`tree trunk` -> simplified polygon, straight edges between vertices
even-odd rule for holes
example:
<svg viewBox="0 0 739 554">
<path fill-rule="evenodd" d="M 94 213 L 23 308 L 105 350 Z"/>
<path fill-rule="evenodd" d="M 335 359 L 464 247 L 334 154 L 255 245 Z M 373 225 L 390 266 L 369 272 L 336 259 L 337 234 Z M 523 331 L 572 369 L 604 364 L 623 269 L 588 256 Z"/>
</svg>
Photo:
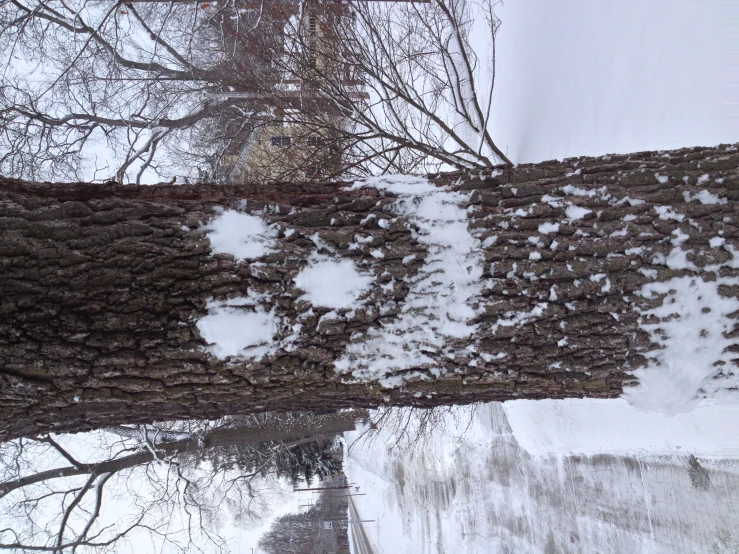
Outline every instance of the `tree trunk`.
<svg viewBox="0 0 739 554">
<path fill-rule="evenodd" d="M 448 195 L 440 198 L 382 185 L 351 187 L 351 183 L 220 186 L 153 186 L 32 183 L 0 179 L 0 441 L 39 433 L 80 431 L 119 424 L 183 418 L 205 418 L 270 410 L 314 410 L 384 404 L 426 406 L 519 398 L 616 397 L 655 347 L 640 322 L 644 311 L 657 302 L 637 294 L 646 283 L 687 275 L 736 280 L 736 286 L 722 285 L 721 294 L 736 298 L 739 290 L 739 154 L 734 146 L 545 162 L 466 175 L 457 173 L 430 177 Z M 310 294 L 306 270 L 347 261 L 365 281 L 360 295 L 338 306 Z M 270 223 L 247 254 L 229 255 L 211 239 L 225 208 Z M 204 322 L 222 313 L 251 314 L 266 327 L 244 331 L 262 336 L 235 350 L 204 331 Z M 458 213 L 465 214 L 462 229 L 453 225 Z"/>
</svg>

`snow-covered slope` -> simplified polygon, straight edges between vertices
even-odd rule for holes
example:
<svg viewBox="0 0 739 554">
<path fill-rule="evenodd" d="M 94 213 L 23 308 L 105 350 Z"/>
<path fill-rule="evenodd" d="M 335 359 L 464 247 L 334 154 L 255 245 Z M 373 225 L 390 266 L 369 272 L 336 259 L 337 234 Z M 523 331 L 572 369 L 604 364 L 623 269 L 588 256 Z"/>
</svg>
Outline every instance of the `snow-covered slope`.
<svg viewBox="0 0 739 554">
<path fill-rule="evenodd" d="M 562 454 L 591 454 L 653 455 L 690 454 L 700 457 L 739 459 L 739 405 L 706 405 L 671 416 L 658 412 L 638 410 L 624 400 L 571 399 L 567 400 L 516 401 L 503 404 L 509 423 L 519 445 L 532 455 Z"/>
<path fill-rule="evenodd" d="M 386 452 L 397 437 L 385 431 L 367 448 L 358 443 L 350 450 L 346 470 L 352 481 L 362 486 L 367 495 L 355 497 L 360 517 L 377 521 L 364 525 L 376 554 L 451 553 L 616 553 L 739 552 L 739 531 L 735 524 L 739 516 L 739 462 L 691 456 L 690 449 L 694 436 L 681 441 L 679 428 L 661 433 L 671 435 L 673 443 L 664 449 L 665 454 L 643 453 L 644 444 L 635 441 L 636 448 L 628 455 L 593 454 L 569 455 L 558 453 L 533 456 L 520 446 L 500 404 L 479 405 L 469 421 L 470 408 L 462 410 L 457 418 L 449 416 L 411 456 Z M 706 421 L 693 432 L 710 432 L 710 422 Z M 595 435 L 603 446 L 608 428 Z M 538 443 L 527 430 L 529 446 Z M 638 435 L 631 420 L 622 422 Z M 557 424 L 567 425 L 567 412 Z M 347 437 L 350 443 L 357 436 L 356 432 Z M 577 416 L 568 423 L 578 424 Z M 601 448 L 591 441 L 591 448 Z"/>
</svg>

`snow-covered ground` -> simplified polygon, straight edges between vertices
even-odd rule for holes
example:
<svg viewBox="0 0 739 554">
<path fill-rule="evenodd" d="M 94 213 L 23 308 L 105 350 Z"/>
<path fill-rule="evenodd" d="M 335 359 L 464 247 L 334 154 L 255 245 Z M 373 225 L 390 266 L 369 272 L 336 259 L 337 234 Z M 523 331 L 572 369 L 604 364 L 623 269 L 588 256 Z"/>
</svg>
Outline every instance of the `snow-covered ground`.
<svg viewBox="0 0 739 554">
<path fill-rule="evenodd" d="M 706 405 L 687 412 L 669 416 L 662 413 L 636 410 L 624 400 L 572 399 L 571 400 L 513 401 L 504 404 L 507 419 L 520 446 L 532 455 L 563 454 L 594 454 L 655 455 L 687 453 L 703 457 L 739 459 L 739 405 Z M 734 493 L 739 496 L 739 489 Z"/>
<path fill-rule="evenodd" d="M 642 431 L 629 416 L 621 422 L 601 416 L 617 417 L 618 408 L 599 411 L 593 406 L 579 414 L 565 403 L 557 409 L 491 403 L 461 410 L 456 417 L 449 416 L 410 455 L 390 449 L 397 437 L 383 429 L 372 444 L 357 443 L 350 449 L 346 470 L 352 481 L 362 486 L 367 495 L 354 498 L 361 519 L 377 521 L 364 525 L 375 554 L 522 553 L 614 553 L 739 552 L 739 461 L 712 458 L 711 453 L 721 453 L 721 447 L 713 449 L 701 437 L 716 437 L 716 413 L 689 422 L 686 434 L 680 425 L 670 426 L 646 417 Z M 591 454 L 569 455 L 557 450 L 571 447 L 561 436 L 566 430 L 575 437 L 576 450 Z M 555 412 L 559 417 L 539 430 L 526 419 L 536 414 L 546 420 Z M 621 440 L 628 432 L 635 437 L 631 448 Z M 347 435 L 349 445 L 359 436 L 359 431 Z M 577 430 L 590 416 L 594 424 Z M 620 455 L 597 453 L 610 450 L 624 452 Z"/>
</svg>

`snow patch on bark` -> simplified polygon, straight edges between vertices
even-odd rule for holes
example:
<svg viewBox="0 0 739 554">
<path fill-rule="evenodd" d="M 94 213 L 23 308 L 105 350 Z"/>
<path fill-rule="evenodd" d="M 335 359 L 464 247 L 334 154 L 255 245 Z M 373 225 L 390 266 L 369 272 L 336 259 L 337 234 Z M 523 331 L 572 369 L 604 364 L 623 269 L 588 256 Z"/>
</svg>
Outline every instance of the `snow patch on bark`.
<svg viewBox="0 0 739 554">
<path fill-rule="evenodd" d="M 500 327 L 519 327 L 536 318 L 541 317 L 548 306 L 548 303 L 544 302 L 540 302 L 529 312 L 514 312 L 512 311 L 506 312 L 503 318 L 499 318 L 496 323 L 491 325 L 491 330 L 494 336 Z"/>
<path fill-rule="evenodd" d="M 678 270 L 690 270 L 696 272 L 717 272 L 723 267 L 728 267 L 734 269 L 739 269 L 739 251 L 732 245 L 727 243 L 720 237 L 714 237 L 709 240 L 709 244 L 711 248 L 723 247 L 728 252 L 732 255 L 732 258 L 723 264 L 713 264 L 702 267 L 699 267 L 694 263 L 687 259 L 687 256 L 695 253 L 693 249 L 683 249 L 681 245 L 685 241 L 680 238 L 686 236 L 679 230 L 672 233 L 676 235 L 676 239 L 672 239 L 672 244 L 675 246 L 666 257 L 663 253 L 656 253 L 653 258 L 651 263 L 657 265 L 665 265 L 671 269 Z"/>
<path fill-rule="evenodd" d="M 596 195 L 596 191 L 591 189 L 589 190 L 584 189 L 571 185 L 566 185 L 560 189 L 564 194 L 574 196 L 593 197 Z"/>
<path fill-rule="evenodd" d="M 566 215 L 569 220 L 576 220 L 583 219 L 587 214 L 592 213 L 592 210 L 578 206 L 574 205 L 569 205 L 566 209 Z"/>
<path fill-rule="evenodd" d="M 409 176 L 383 176 L 356 183 L 353 188 L 372 187 L 388 191 L 399 196 L 393 207 L 399 215 L 405 217 L 415 226 L 414 232 L 415 238 L 429 249 L 424 264 L 416 276 L 408 279 L 410 290 L 403 304 L 402 312 L 394 321 L 376 329 L 370 329 L 365 337 L 356 337 L 335 365 L 336 370 L 359 380 L 378 380 L 386 387 L 402 386 L 405 376 L 423 376 L 415 371 L 398 376 L 399 371 L 423 368 L 435 375 L 441 372 L 433 366 L 437 354 L 450 351 L 449 340 L 471 338 L 478 327 L 468 323 L 477 313 L 473 303 L 482 290 L 483 257 L 480 242 L 469 230 L 467 213 L 463 206 L 469 199 L 469 195 L 437 187 L 424 178 Z"/>
<path fill-rule="evenodd" d="M 559 223 L 546 222 L 539 225 L 538 228 L 539 233 L 546 234 L 559 232 Z"/>
<path fill-rule="evenodd" d="M 689 203 L 694 201 L 698 201 L 702 204 L 707 205 L 726 204 L 728 202 L 726 198 L 720 198 L 716 195 L 706 190 L 702 190 L 697 193 L 693 195 L 688 191 L 683 191 L 683 196 L 686 202 Z"/>
<path fill-rule="evenodd" d="M 721 402 L 727 388 L 739 386 L 736 366 L 731 360 L 737 356 L 726 349 L 736 342 L 725 336 L 733 330 L 736 320 L 727 317 L 739 309 L 739 299 L 719 295 L 719 285 L 736 285 L 736 279 L 722 278 L 708 282 L 696 276 L 688 277 L 676 277 L 668 281 L 646 284 L 639 293 L 646 298 L 653 298 L 657 295 L 665 295 L 660 306 L 640 313 L 640 327 L 649 333 L 651 340 L 660 348 L 646 354 L 649 361 L 647 366 L 633 372 L 640 384 L 625 390 L 624 397 L 633 405 L 643 409 L 674 414 L 695 408 L 705 398 Z"/>
<path fill-rule="evenodd" d="M 205 350 L 222 360 L 232 356 L 246 359 L 258 359 L 275 351 L 275 342 L 274 338 L 279 326 L 279 318 L 272 312 L 266 312 L 258 303 L 260 299 L 257 295 L 246 298 L 242 297 L 224 301 L 208 301 L 207 306 L 210 313 L 197 321 L 196 325 L 201 335 L 210 345 Z"/>
<path fill-rule="evenodd" d="M 209 231 L 207 235 L 211 245 L 211 250 L 213 254 L 223 253 L 232 255 L 238 261 L 255 259 L 274 251 L 275 241 L 277 230 L 268 226 L 264 219 L 258 216 L 251 215 L 232 210 L 225 210 L 216 217 L 210 221 L 206 227 Z"/>
<path fill-rule="evenodd" d="M 658 214 L 660 219 L 665 220 L 669 220 L 671 219 L 676 221 L 681 222 L 685 219 L 685 215 L 680 213 L 676 212 L 672 206 L 657 206 L 653 209 Z"/>
<path fill-rule="evenodd" d="M 334 260 L 321 255 L 314 254 L 309 260 L 309 265 L 302 269 L 294 279 L 296 286 L 306 293 L 300 298 L 308 301 L 315 306 L 319 306 L 334 309 L 349 309 L 357 307 L 357 300 L 370 289 L 373 278 L 359 273 L 354 262 L 348 259 Z"/>
</svg>

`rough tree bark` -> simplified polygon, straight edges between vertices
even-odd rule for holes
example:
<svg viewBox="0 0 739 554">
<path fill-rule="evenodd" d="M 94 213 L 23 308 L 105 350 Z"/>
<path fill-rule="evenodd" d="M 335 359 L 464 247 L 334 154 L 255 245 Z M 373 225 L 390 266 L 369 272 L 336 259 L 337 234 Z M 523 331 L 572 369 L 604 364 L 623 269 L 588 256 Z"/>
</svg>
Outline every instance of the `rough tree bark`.
<svg viewBox="0 0 739 554">
<path fill-rule="evenodd" d="M 418 240 L 414 221 L 397 214 L 396 194 L 370 187 L 347 189 L 348 183 L 221 186 L 153 186 L 32 183 L 0 179 L 0 440 L 49 432 L 79 431 L 118 424 L 182 418 L 205 418 L 267 410 L 305 410 L 387 404 L 425 406 L 518 398 L 615 397 L 634 379 L 627 372 L 643 365 L 650 346 L 649 335 L 639 328 L 639 309 L 650 303 L 634 294 L 647 282 L 694 274 L 719 263 L 721 276 L 739 277 L 739 270 L 727 263 L 739 247 L 739 153 L 734 145 L 547 162 L 470 174 L 455 173 L 430 176 L 438 185 L 466 194 L 467 226 L 484 258 L 480 292 L 471 302 L 477 313 L 467 324 L 476 326 L 472 338 L 450 339 L 443 349 L 423 351 L 427 362 L 395 372 L 403 383 L 386 389 L 387 381 L 351 379 L 335 371 L 334 362 L 345 355 L 348 346 L 399 317 L 414 281 L 424 270 L 428 249 Z M 208 352 L 196 325 L 208 312 L 207 301 L 249 296 L 269 299 L 263 307 L 282 321 L 275 337 L 277 344 L 291 344 L 262 359 L 218 358 Z M 374 281 L 360 308 L 321 319 L 331 309 L 311 306 L 293 280 L 315 252 L 351 260 Z M 275 224 L 277 248 L 255 260 L 239 262 L 228 254 L 212 254 L 207 225 L 220 208 L 245 210 Z M 692 269 L 675 269 L 664 262 L 677 249 L 685 253 Z M 706 192 L 721 200 L 713 204 L 696 200 Z M 739 285 L 722 289 L 722 294 L 737 297 Z M 573 216 L 572 207 L 589 209 Z M 721 246 L 709 241 L 720 234 Z"/>
</svg>

